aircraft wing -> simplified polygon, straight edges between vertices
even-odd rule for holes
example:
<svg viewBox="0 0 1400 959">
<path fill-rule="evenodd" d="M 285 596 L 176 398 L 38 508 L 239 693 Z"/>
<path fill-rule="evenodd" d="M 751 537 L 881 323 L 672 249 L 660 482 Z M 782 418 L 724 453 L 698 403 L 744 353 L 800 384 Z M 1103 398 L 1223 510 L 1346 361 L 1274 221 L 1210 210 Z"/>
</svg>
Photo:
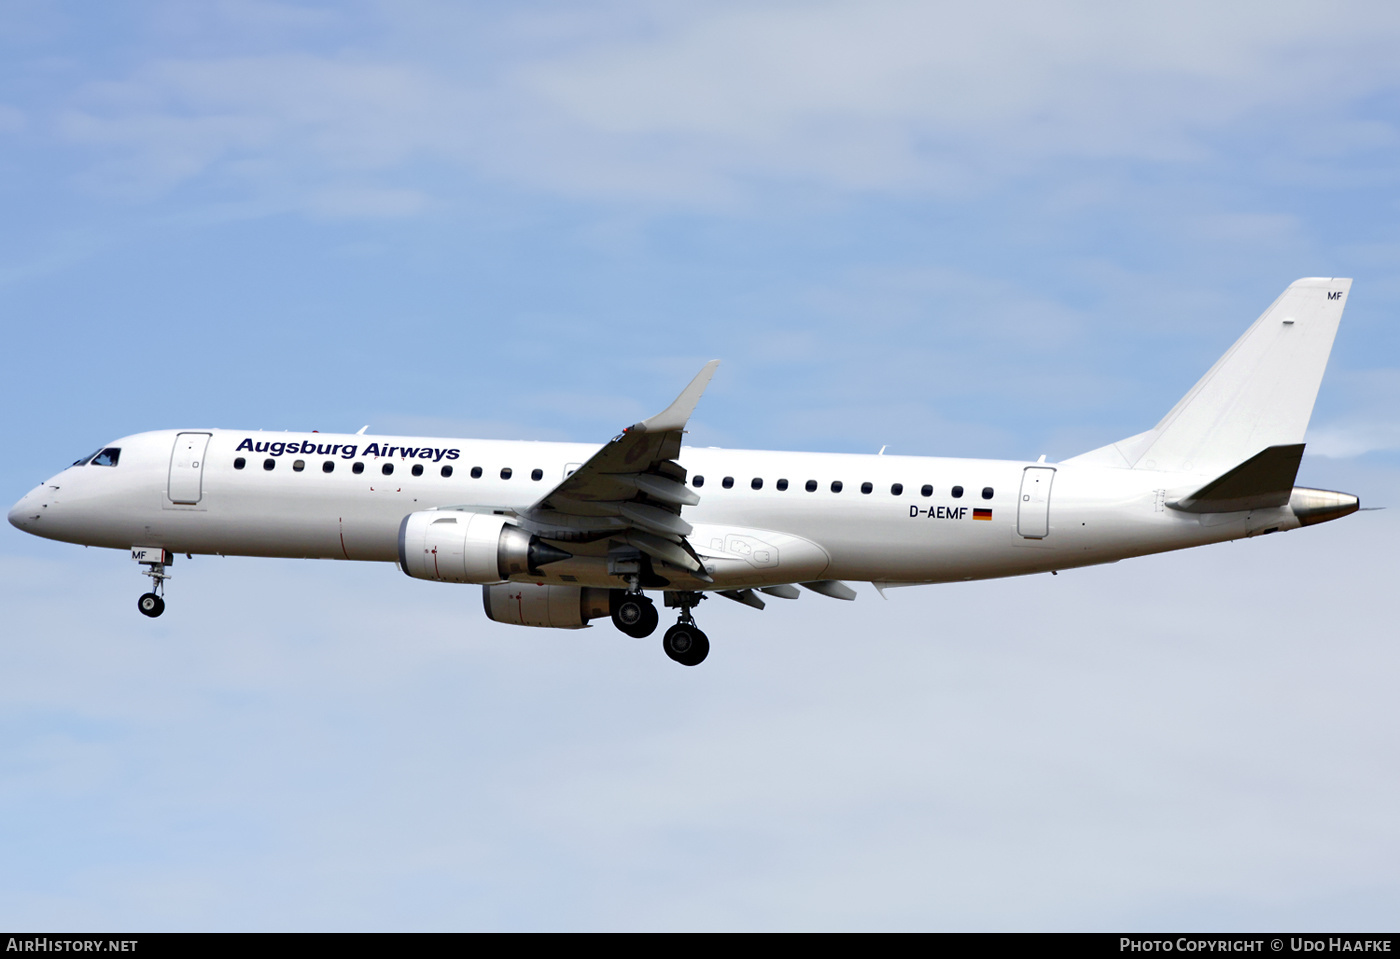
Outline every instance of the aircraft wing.
<svg viewBox="0 0 1400 959">
<path fill-rule="evenodd" d="M 666 410 L 623 430 L 580 467 L 519 516 L 526 526 L 543 538 L 567 542 L 584 542 L 608 537 L 619 538 L 653 558 L 707 580 L 700 560 L 686 539 L 692 528 L 681 516 L 682 507 L 698 504 L 699 496 L 686 485 L 686 470 L 677 462 L 687 422 L 720 361 L 714 360 L 707 364 Z"/>
</svg>

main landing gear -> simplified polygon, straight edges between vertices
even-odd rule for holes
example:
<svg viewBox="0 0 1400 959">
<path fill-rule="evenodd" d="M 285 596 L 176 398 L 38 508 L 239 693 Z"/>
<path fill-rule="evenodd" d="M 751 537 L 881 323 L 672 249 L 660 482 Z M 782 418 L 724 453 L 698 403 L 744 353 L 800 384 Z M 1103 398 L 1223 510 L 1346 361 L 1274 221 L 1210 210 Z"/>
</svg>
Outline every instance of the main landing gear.
<svg viewBox="0 0 1400 959">
<path fill-rule="evenodd" d="M 696 666 L 703 662 L 708 655 L 710 646 L 707 636 L 696 626 L 690 611 L 701 600 L 705 598 L 703 593 L 683 591 L 666 594 L 666 604 L 680 607 L 679 622 L 664 633 L 662 645 L 663 650 L 670 659 L 686 666 Z"/>
<path fill-rule="evenodd" d="M 680 608 L 679 622 L 665 631 L 662 643 L 663 651 L 674 661 L 687 666 L 699 665 L 707 657 L 709 650 L 709 639 L 695 624 L 690 610 L 705 597 L 703 593 L 686 591 L 670 591 L 665 593 L 665 606 Z M 611 617 L 617 628 L 625 634 L 634 638 L 645 638 L 655 631 L 659 623 L 659 614 L 654 603 L 639 590 L 614 591 L 611 602 Z"/>
<path fill-rule="evenodd" d="M 165 611 L 165 602 L 163 598 L 165 580 L 172 577 L 165 571 L 168 564 L 173 563 L 173 556 L 167 550 L 137 547 L 132 549 L 132 558 L 147 567 L 142 573 L 152 579 L 152 591 L 142 594 L 138 600 L 138 609 L 143 615 L 153 618 L 158 617 Z"/>
<path fill-rule="evenodd" d="M 634 638 L 645 638 L 653 633 L 659 623 L 659 615 L 653 602 L 640 592 L 628 592 L 620 594 L 615 593 L 613 597 L 611 616 L 616 627 L 625 634 Z"/>
</svg>

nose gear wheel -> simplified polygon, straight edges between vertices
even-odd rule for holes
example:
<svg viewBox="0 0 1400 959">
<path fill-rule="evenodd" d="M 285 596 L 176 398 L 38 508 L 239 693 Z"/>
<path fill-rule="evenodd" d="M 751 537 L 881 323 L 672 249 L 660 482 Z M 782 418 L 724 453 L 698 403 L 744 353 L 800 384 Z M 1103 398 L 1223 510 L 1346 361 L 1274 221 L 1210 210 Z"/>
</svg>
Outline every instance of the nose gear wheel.
<svg viewBox="0 0 1400 959">
<path fill-rule="evenodd" d="M 152 591 L 141 595 L 138 599 L 138 609 L 143 615 L 153 618 L 158 617 L 165 611 L 165 603 L 163 596 L 166 581 L 172 577 L 166 571 L 167 563 L 173 560 L 173 555 L 163 550 L 160 555 L 163 562 L 142 562 L 147 568 L 141 573 L 152 580 Z"/>
</svg>

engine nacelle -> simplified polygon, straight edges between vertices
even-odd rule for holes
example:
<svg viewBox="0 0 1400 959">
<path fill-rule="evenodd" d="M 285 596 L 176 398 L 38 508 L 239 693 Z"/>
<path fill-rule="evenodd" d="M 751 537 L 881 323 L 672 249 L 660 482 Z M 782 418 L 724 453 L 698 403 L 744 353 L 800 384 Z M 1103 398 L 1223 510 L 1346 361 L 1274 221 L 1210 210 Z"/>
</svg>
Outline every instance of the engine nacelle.
<svg viewBox="0 0 1400 959">
<path fill-rule="evenodd" d="M 516 575 L 536 573 L 540 566 L 571 557 L 568 553 L 550 546 L 524 530 L 509 524 L 504 516 L 455 510 L 425 510 L 408 514 L 401 523 L 398 542 L 401 568 L 411 577 L 454 583 L 496 583 Z"/>
<path fill-rule="evenodd" d="M 574 629 L 584 627 L 590 619 L 610 616 L 610 589 L 600 588 L 522 583 L 507 583 L 483 586 L 483 599 L 486 615 L 494 621 L 516 625 Z"/>
</svg>

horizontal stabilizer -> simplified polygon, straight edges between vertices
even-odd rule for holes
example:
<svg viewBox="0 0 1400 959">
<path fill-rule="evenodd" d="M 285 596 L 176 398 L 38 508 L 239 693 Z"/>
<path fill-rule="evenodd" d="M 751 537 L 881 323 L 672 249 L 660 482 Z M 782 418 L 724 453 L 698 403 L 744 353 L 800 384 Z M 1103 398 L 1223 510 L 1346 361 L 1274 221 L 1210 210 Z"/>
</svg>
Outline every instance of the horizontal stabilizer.
<svg viewBox="0 0 1400 959">
<path fill-rule="evenodd" d="M 1300 443 L 1267 448 L 1189 495 L 1168 505 L 1175 509 L 1195 513 L 1217 513 L 1285 506 L 1290 500 L 1305 445 Z"/>
</svg>

